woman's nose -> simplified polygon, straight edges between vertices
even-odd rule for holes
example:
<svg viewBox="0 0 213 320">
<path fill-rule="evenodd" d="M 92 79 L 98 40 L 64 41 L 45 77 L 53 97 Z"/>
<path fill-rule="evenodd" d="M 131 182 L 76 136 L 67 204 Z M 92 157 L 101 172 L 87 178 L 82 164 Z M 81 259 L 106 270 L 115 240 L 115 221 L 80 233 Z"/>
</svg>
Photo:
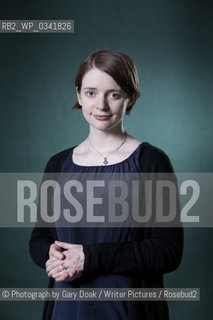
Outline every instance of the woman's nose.
<svg viewBox="0 0 213 320">
<path fill-rule="evenodd" d="M 107 100 L 104 96 L 103 98 L 100 98 L 97 102 L 97 109 L 102 110 L 107 110 L 109 108 Z"/>
</svg>

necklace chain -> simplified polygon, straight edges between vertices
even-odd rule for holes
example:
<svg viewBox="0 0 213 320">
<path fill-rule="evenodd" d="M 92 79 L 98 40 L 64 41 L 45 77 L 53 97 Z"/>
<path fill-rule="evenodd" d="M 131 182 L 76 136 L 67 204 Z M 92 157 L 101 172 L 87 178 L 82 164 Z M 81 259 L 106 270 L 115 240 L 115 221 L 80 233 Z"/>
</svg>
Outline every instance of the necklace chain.
<svg viewBox="0 0 213 320">
<path fill-rule="evenodd" d="M 116 149 L 112 151 L 108 154 L 105 156 L 94 147 L 89 140 L 89 138 L 87 139 L 89 144 L 96 152 L 97 153 L 103 157 L 104 158 L 103 163 L 105 165 L 107 165 L 109 163 L 107 158 L 113 153 L 118 151 L 121 147 L 126 141 L 126 131 L 124 134 L 124 138 L 123 140 Z"/>
</svg>

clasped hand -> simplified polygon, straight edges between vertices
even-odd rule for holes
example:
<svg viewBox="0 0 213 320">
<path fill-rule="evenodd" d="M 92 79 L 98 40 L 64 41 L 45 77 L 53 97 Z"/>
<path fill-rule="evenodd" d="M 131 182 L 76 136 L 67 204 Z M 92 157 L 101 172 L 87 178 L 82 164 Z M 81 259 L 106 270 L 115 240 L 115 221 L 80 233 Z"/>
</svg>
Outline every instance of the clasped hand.
<svg viewBox="0 0 213 320">
<path fill-rule="evenodd" d="M 85 256 L 84 258 L 83 247 L 84 246 L 75 244 L 70 244 L 65 242 L 55 241 L 50 247 L 49 254 L 49 258 L 46 263 L 46 272 L 58 282 L 59 281 L 71 281 L 81 276 L 83 269 Z M 65 249 L 65 251 L 62 250 Z"/>
</svg>

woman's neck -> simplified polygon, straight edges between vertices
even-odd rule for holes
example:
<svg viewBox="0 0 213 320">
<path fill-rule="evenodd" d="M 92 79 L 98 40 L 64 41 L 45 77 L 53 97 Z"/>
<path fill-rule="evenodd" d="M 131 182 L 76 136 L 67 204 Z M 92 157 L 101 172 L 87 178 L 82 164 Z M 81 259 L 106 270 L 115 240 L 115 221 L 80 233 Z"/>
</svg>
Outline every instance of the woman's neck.
<svg viewBox="0 0 213 320">
<path fill-rule="evenodd" d="M 93 127 L 90 127 L 90 131 L 87 139 L 89 140 L 90 144 L 94 147 L 99 150 L 105 151 L 112 149 L 112 147 L 116 147 L 116 145 L 120 143 L 124 139 L 125 135 L 125 131 L 123 127 L 119 128 L 112 129 L 109 131 L 108 129 L 107 131 L 99 130 Z"/>
</svg>

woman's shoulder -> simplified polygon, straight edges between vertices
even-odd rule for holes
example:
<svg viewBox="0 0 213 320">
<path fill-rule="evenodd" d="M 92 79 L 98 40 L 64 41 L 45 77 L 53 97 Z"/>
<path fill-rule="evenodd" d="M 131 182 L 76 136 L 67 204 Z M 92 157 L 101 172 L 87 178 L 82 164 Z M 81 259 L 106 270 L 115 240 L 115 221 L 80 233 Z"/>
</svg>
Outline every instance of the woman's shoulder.
<svg viewBox="0 0 213 320">
<path fill-rule="evenodd" d="M 141 164 L 149 167 L 149 169 L 153 172 L 173 172 L 174 170 L 169 157 L 167 153 L 165 151 L 158 147 L 148 142 L 144 142 L 143 145 L 141 159 Z"/>
<path fill-rule="evenodd" d="M 45 172 L 60 172 L 61 167 L 64 161 L 70 153 L 71 151 L 75 146 L 74 146 L 67 149 L 61 151 L 57 153 L 52 156 L 51 157 L 48 161 L 45 167 Z"/>
<path fill-rule="evenodd" d="M 169 158 L 166 152 L 162 149 L 156 146 L 149 142 L 144 142 L 144 148 L 145 146 L 144 150 L 147 154 L 148 155 L 153 157 L 157 159 Z"/>
</svg>

